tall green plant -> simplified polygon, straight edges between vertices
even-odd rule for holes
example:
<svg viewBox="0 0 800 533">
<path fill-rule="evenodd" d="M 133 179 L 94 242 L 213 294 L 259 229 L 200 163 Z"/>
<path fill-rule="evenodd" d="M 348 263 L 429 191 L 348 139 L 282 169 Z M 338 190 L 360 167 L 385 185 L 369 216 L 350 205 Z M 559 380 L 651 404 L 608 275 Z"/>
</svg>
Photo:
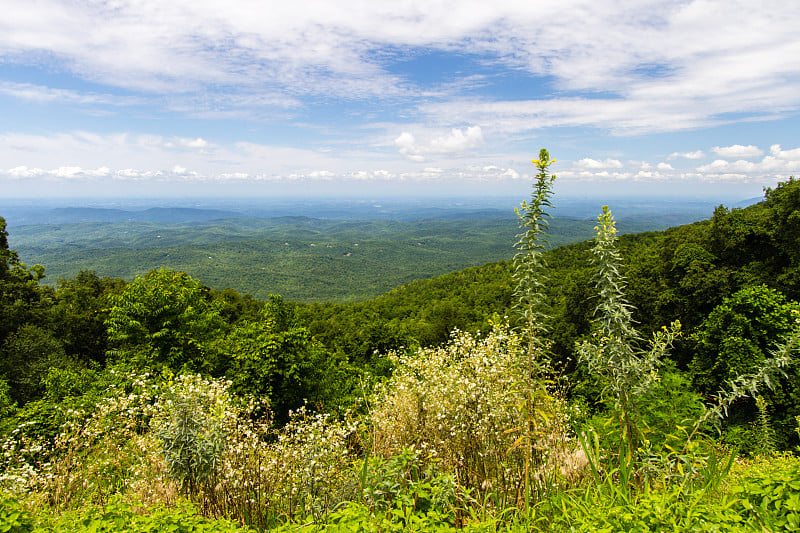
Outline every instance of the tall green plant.
<svg viewBox="0 0 800 533">
<path fill-rule="evenodd" d="M 624 465 L 629 472 L 641 438 L 641 427 L 640 416 L 636 409 L 635 397 L 650 390 L 658 378 L 658 368 L 680 327 L 678 322 L 657 332 L 646 348 L 641 348 L 642 338 L 633 324 L 632 313 L 633 307 L 625 297 L 626 280 L 621 272 L 622 260 L 616 245 L 617 238 L 615 221 L 607 206 L 603 206 L 602 214 L 598 218 L 597 232 L 593 251 L 593 263 L 597 270 L 595 281 L 598 298 L 593 324 L 595 329 L 593 339 L 582 342 L 578 347 L 579 359 L 588 365 L 590 373 L 599 378 L 603 386 L 603 393 L 612 399 L 613 410 L 621 429 L 621 449 L 620 466 Z"/>
<path fill-rule="evenodd" d="M 178 376 L 175 382 L 170 381 L 168 389 L 157 404 L 158 414 L 151 423 L 156 436 L 160 442 L 169 477 L 180 483 L 182 491 L 188 496 L 195 496 L 200 490 L 213 504 L 215 500 L 213 488 L 222 464 L 227 435 L 236 417 L 228 390 L 228 384 L 205 380 L 198 375 L 187 375 Z"/>
<path fill-rule="evenodd" d="M 550 317 L 544 289 L 548 279 L 544 254 L 549 244 L 548 233 L 550 215 L 545 209 L 553 207 L 551 200 L 553 183 L 556 178 L 548 169 L 557 160 L 551 159 L 547 149 L 540 149 L 539 158 L 532 161 L 538 170 L 530 202 L 523 201 L 519 209 L 515 209 L 522 232 L 516 245 L 513 274 L 515 303 L 515 310 L 520 320 L 524 346 L 519 366 L 520 385 L 523 389 L 525 398 L 520 429 L 521 434 L 515 446 L 525 446 L 524 487 L 524 502 L 526 513 L 530 508 L 530 499 L 533 491 L 532 476 L 534 449 L 538 431 L 537 404 L 550 398 L 541 375 L 549 368 L 546 355 L 547 341 L 544 336 L 547 331 L 546 321 Z"/>
<path fill-rule="evenodd" d="M 519 227 L 523 230 L 515 247 L 513 278 L 514 284 L 515 310 L 522 322 L 522 327 L 527 343 L 528 368 L 532 371 L 532 361 L 535 353 L 541 350 L 545 343 L 543 335 L 546 331 L 545 321 L 548 316 L 544 290 L 547 280 L 546 264 L 544 255 L 549 243 L 548 232 L 550 215 L 545 209 L 553 207 L 551 200 L 553 183 L 557 176 L 550 173 L 549 168 L 557 160 L 551 159 L 547 149 L 540 149 L 539 158 L 532 161 L 537 167 L 538 171 L 530 202 L 524 201 L 515 211 L 519 219 Z"/>
</svg>

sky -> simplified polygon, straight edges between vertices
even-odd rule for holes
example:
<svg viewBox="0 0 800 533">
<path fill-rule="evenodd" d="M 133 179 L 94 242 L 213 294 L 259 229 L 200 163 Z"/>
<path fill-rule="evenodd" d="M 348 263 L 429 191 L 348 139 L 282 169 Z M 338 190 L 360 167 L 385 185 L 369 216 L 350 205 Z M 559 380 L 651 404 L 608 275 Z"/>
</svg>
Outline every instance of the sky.
<svg viewBox="0 0 800 533">
<path fill-rule="evenodd" d="M 262 197 L 286 195 L 333 196 L 526 195 L 536 170 L 530 161 L 545 147 L 555 159 L 556 193 L 571 196 L 669 195 L 702 198 L 750 198 L 800 172 L 800 2 L 784 0 L 611 1 L 607 0 L 312 1 L 238 0 L 4 0 L 0 23 L 0 197 Z"/>
</svg>

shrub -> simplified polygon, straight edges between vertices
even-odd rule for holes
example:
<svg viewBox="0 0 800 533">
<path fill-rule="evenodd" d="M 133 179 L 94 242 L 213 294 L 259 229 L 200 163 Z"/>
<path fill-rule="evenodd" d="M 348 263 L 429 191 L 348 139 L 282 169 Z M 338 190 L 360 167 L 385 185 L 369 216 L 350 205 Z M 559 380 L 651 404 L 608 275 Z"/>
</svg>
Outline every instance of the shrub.
<svg viewBox="0 0 800 533">
<path fill-rule="evenodd" d="M 393 456 L 410 447 L 442 472 L 451 474 L 461 487 L 476 494 L 492 494 L 498 506 L 522 504 L 526 466 L 533 465 L 543 486 L 554 474 L 562 458 L 571 449 L 565 403 L 541 388 L 534 413 L 526 413 L 528 386 L 520 381 L 521 339 L 499 325 L 482 339 L 456 331 L 445 347 L 421 349 L 413 353 L 393 355 L 397 368 L 392 378 L 379 389 L 370 415 L 375 450 L 383 456 Z M 535 456 L 526 459 L 527 447 L 521 445 L 528 427 L 534 438 L 531 448 Z"/>
</svg>

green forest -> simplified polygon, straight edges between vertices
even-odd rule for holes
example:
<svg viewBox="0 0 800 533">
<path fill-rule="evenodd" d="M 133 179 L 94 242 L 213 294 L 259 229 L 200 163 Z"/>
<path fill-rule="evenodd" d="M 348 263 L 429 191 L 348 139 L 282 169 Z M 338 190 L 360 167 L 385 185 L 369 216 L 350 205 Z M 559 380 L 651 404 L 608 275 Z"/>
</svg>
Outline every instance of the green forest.
<svg viewBox="0 0 800 533">
<path fill-rule="evenodd" d="M 518 227 L 498 241 L 511 259 L 386 287 L 376 298 L 350 289 L 338 302 L 216 289 L 207 273 L 199 280 L 185 273 L 194 258 L 126 280 L 102 275 L 103 256 L 84 256 L 86 268 L 47 284 L 44 266 L 27 266 L 11 246 L 5 219 L 0 223 L 0 532 L 292 531 L 369 532 L 416 531 L 781 531 L 800 530 L 800 182 L 792 178 L 764 191 L 764 200 L 746 208 L 717 207 L 710 219 L 661 231 L 620 234 L 611 207 L 600 206 L 584 241 L 561 245 L 554 230 L 551 155 L 541 150 L 531 196 L 517 208 Z M 330 248 L 338 257 L 391 249 L 377 224 L 354 248 Z M 475 255 L 461 221 L 449 221 L 453 254 Z M 148 253 L 178 253 L 181 236 L 176 232 L 164 246 L 147 248 Z M 152 227 L 132 227 L 130 239 L 146 239 Z M 213 242 L 203 242 L 202 256 L 222 253 Z M 288 262 L 274 267 L 293 279 Z M 403 227 L 414 247 L 422 239 Z M 386 279 L 403 279 L 409 272 L 393 272 Z M 424 254 L 415 259 L 426 274 Z M 242 260 L 242 271 L 257 268 Z"/>
<path fill-rule="evenodd" d="M 196 222 L 143 221 L 111 222 L 93 221 L 28 224 L 14 227 L 10 239 L 22 262 L 45 265 L 47 275 L 42 282 L 54 286 L 60 278 L 76 278 L 83 269 L 130 281 L 159 266 L 188 273 L 206 286 L 222 289 L 227 287 L 263 300 L 276 293 L 293 302 L 352 302 L 372 299 L 413 280 L 428 278 L 511 257 L 518 227 L 512 210 L 450 210 L 432 219 L 432 213 L 409 211 L 397 213 L 415 218 L 408 220 L 381 219 L 359 220 L 324 219 L 301 216 L 262 218 L 227 218 Z M 551 220 L 551 247 L 591 239 L 594 225 L 593 219 L 564 216 Z M 694 211 L 687 209 L 674 215 L 651 213 L 625 217 L 620 223 L 620 231 L 633 232 L 668 228 L 675 219 L 690 222 L 702 218 Z"/>
</svg>

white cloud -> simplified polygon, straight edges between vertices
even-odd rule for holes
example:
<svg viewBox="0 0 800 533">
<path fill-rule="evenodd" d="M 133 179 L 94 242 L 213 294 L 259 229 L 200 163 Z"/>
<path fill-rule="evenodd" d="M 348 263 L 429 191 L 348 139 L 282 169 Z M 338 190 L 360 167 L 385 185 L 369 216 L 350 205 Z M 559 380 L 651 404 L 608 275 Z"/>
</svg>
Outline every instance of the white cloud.
<svg viewBox="0 0 800 533">
<path fill-rule="evenodd" d="M 27 178 L 38 177 L 44 174 L 46 172 L 39 168 L 29 168 L 26 166 L 18 166 L 7 171 L 6 174 L 14 178 Z"/>
<path fill-rule="evenodd" d="M 219 178 L 224 181 L 231 180 L 246 180 L 251 177 L 248 173 L 238 172 L 233 173 L 223 173 L 219 175 Z"/>
<path fill-rule="evenodd" d="M 574 166 L 578 168 L 591 169 L 614 168 L 622 168 L 622 163 L 618 160 L 613 159 L 597 160 L 589 158 L 585 158 L 576 162 Z"/>
<path fill-rule="evenodd" d="M 384 2 L 354 0 L 343 10 L 341 3 L 319 0 L 274 5 L 250 1 L 173 0 L 169 2 L 116 1 L 112 3 L 41 0 L 5 6 L 0 24 L 0 57 L 3 61 L 37 65 L 53 63 L 87 81 L 154 94 L 172 94 L 169 106 L 191 113 L 215 114 L 245 107 L 296 105 L 303 95 L 356 99 L 392 98 L 409 104 L 421 97 L 448 97 L 459 85 L 423 87 L 385 67 L 397 58 L 424 48 L 474 57 L 552 80 L 554 89 L 578 96 L 518 103 L 529 110 L 499 115 L 496 121 L 465 121 L 527 131 L 555 125 L 595 125 L 619 133 L 681 130 L 731 121 L 730 112 L 748 116 L 786 116 L 800 108 L 800 91 L 796 90 L 800 71 L 800 41 L 796 37 L 800 8 L 793 1 L 764 0 L 757 9 L 744 0 L 635 0 L 623 3 L 565 0 L 561 2 L 493 2 L 462 0 L 454 10 L 452 2 L 399 0 L 388 9 Z M 24 98 L 83 99 L 84 94 L 6 86 Z M 437 125 L 453 125 L 458 113 Z M 600 98 L 590 96 L 598 92 L 613 96 Z"/>
<path fill-rule="evenodd" d="M 70 166 L 72 167 L 60 167 L 51 171 L 56 177 L 69 179 L 70 178 L 82 177 L 84 173 L 82 168 L 78 167 Z"/>
<path fill-rule="evenodd" d="M 316 170 L 309 173 L 308 176 L 313 179 L 322 179 L 327 180 L 333 178 L 336 174 L 332 172 L 327 170 Z"/>
<path fill-rule="evenodd" d="M 696 160 L 701 159 L 705 157 L 705 153 L 701 150 L 690 152 L 675 152 L 670 155 L 670 159 L 683 158 L 691 160 Z"/>
<path fill-rule="evenodd" d="M 460 157 L 463 150 L 482 139 L 482 134 L 470 133 L 470 127 L 437 134 L 428 134 L 421 141 L 409 133 L 396 147 L 407 149 L 407 158 L 400 158 L 385 142 L 378 151 L 359 151 L 340 142 L 334 150 L 324 152 L 258 143 L 222 143 L 199 137 L 168 137 L 124 133 L 98 134 L 82 131 L 48 135 L 0 134 L 0 158 L 6 170 L 0 170 L 0 189 L 5 184 L 23 187 L 27 182 L 112 185 L 116 182 L 165 184 L 186 183 L 215 183 L 221 186 L 262 182 L 281 183 L 353 183 L 436 183 L 513 184 L 531 180 L 534 171 L 529 154 L 496 153 L 488 149 L 469 157 Z M 708 164 L 689 169 L 656 160 L 583 158 L 572 161 L 560 157 L 554 171 L 565 186 L 582 187 L 583 182 L 597 184 L 635 182 L 644 184 L 718 182 L 773 185 L 776 181 L 800 172 L 800 147 L 770 146 L 769 155 L 756 160 L 718 158 Z M 436 164 L 421 165 L 406 160 L 415 155 L 424 158 L 439 156 Z M 490 191 L 495 194 L 499 189 L 491 185 Z"/>
<path fill-rule="evenodd" d="M 100 94 L 93 92 L 80 92 L 75 90 L 59 89 L 28 83 L 0 82 L 0 93 L 20 99 L 41 103 L 63 103 L 85 105 L 101 105 L 130 106 L 144 104 L 148 100 L 144 98 L 132 96 L 117 96 L 110 94 Z"/>
<path fill-rule="evenodd" d="M 761 156 L 765 152 L 756 146 L 750 145 L 745 146 L 736 144 L 731 146 L 723 147 L 716 146 L 711 149 L 712 152 L 725 159 L 735 159 L 739 158 L 744 159 L 748 159 Z"/>
<path fill-rule="evenodd" d="M 192 149 L 201 149 L 205 148 L 209 145 L 208 141 L 198 137 L 194 139 L 178 139 L 181 146 Z"/>
<path fill-rule="evenodd" d="M 414 161 L 420 162 L 425 160 L 425 155 L 459 155 L 485 144 L 480 126 L 471 126 L 464 129 L 453 128 L 448 134 L 431 139 L 426 142 L 419 142 L 411 132 L 403 132 L 395 139 L 394 144 L 400 154 Z"/>
<path fill-rule="evenodd" d="M 782 150 L 780 144 L 775 144 L 770 147 L 770 154 L 775 158 L 781 160 L 793 160 L 795 161 L 800 160 L 800 148 L 789 150 Z"/>
<path fill-rule="evenodd" d="M 732 161 L 718 159 L 707 165 L 697 167 L 698 172 L 717 176 L 726 175 L 731 176 L 735 175 L 745 177 L 749 179 L 763 179 L 767 177 L 787 178 L 789 174 L 800 171 L 800 148 L 789 150 L 782 150 L 779 144 L 770 147 L 770 154 L 757 162 L 749 161 L 743 159 Z"/>
</svg>

